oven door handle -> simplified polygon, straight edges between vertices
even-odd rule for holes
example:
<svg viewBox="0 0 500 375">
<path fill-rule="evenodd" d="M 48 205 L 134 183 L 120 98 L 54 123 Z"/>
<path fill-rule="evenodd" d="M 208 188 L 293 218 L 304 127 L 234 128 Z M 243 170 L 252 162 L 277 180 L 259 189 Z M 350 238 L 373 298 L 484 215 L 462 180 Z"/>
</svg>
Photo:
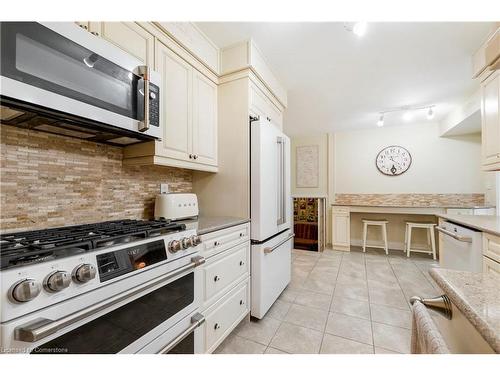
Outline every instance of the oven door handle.
<svg viewBox="0 0 500 375">
<path fill-rule="evenodd" d="M 149 130 L 150 124 L 149 116 L 150 106 L 150 95 L 149 91 L 150 81 L 150 68 L 146 65 L 137 67 L 138 74 L 142 77 L 144 84 L 143 88 L 144 94 L 144 120 L 140 122 L 138 130 L 142 132 Z"/>
<path fill-rule="evenodd" d="M 191 262 L 177 269 L 138 287 L 100 303 L 95 304 L 80 311 L 55 320 L 43 318 L 32 321 L 24 325 L 16 327 L 14 331 L 15 340 L 26 342 L 35 342 L 48 336 L 70 325 L 78 322 L 88 317 L 98 313 L 135 295 L 151 288 L 161 283 L 169 280 L 185 272 L 195 268 L 205 263 L 205 258 L 199 256 L 191 258 Z"/>
<path fill-rule="evenodd" d="M 185 331 L 170 342 L 160 350 L 157 354 L 165 354 L 172 350 L 172 349 L 199 327 L 205 323 L 206 319 L 201 313 L 196 313 L 191 319 L 191 325 Z"/>
</svg>

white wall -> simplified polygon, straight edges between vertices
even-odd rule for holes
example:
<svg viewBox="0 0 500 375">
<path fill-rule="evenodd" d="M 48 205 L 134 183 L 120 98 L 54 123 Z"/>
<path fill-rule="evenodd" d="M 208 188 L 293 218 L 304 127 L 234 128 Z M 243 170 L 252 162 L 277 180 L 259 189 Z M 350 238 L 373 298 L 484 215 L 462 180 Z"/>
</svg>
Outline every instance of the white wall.
<svg viewBox="0 0 500 375">
<path fill-rule="evenodd" d="M 371 129 L 336 133 L 334 144 L 334 193 L 481 193 L 486 191 L 484 175 L 481 171 L 480 161 L 481 153 L 481 140 L 479 135 L 458 136 L 451 138 L 441 138 L 438 123 L 423 123 L 414 125 Z M 379 150 L 390 145 L 399 145 L 408 149 L 412 156 L 412 164 L 407 172 L 402 175 L 395 177 L 383 175 L 376 169 L 375 160 Z"/>
</svg>

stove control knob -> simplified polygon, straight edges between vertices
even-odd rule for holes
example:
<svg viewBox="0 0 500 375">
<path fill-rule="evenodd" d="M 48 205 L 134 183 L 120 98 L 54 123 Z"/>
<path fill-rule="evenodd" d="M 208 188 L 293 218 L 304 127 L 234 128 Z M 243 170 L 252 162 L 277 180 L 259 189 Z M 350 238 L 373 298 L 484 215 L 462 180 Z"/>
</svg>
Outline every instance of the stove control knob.
<svg viewBox="0 0 500 375">
<path fill-rule="evenodd" d="M 192 246 L 191 241 L 191 239 L 187 237 L 185 237 L 181 239 L 182 248 L 185 249 L 186 249 Z"/>
<path fill-rule="evenodd" d="M 14 302 L 27 302 L 33 299 L 38 296 L 41 291 L 41 284 L 34 279 L 29 278 L 20 281 L 15 284 L 11 287 L 9 295 Z"/>
<path fill-rule="evenodd" d="M 168 248 L 171 253 L 175 253 L 181 250 L 182 250 L 182 246 L 181 241 L 177 240 L 173 240 L 169 242 L 168 247 Z"/>
<path fill-rule="evenodd" d="M 74 269 L 72 275 L 73 280 L 78 283 L 82 284 L 90 281 L 95 278 L 96 274 L 96 268 L 91 264 L 81 264 Z"/>
<path fill-rule="evenodd" d="M 192 235 L 194 236 L 191 236 L 191 242 L 193 246 L 197 246 L 197 245 L 201 244 L 201 240 L 200 236 L 196 235 Z"/>
<path fill-rule="evenodd" d="M 71 281 L 71 277 L 69 273 L 65 271 L 55 271 L 47 276 L 44 282 L 44 287 L 47 291 L 52 292 L 58 292 L 66 288 L 70 285 Z"/>
</svg>

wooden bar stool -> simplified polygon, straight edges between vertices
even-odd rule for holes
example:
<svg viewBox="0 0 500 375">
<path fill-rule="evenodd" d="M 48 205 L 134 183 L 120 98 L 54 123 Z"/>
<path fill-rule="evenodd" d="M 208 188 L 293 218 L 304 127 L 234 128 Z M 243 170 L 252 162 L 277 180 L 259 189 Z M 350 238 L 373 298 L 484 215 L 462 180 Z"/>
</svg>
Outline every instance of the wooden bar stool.
<svg viewBox="0 0 500 375">
<path fill-rule="evenodd" d="M 377 248 L 381 248 L 385 250 L 386 255 L 388 255 L 387 227 L 388 221 L 386 220 L 376 220 L 362 219 L 363 225 L 363 252 L 366 252 L 367 243 L 367 238 L 368 226 L 376 226 L 381 228 L 383 241 L 384 241 L 384 246 L 376 245 L 370 245 L 367 247 Z"/>
<path fill-rule="evenodd" d="M 436 249 L 434 228 L 437 224 L 426 222 L 427 223 L 417 222 L 406 222 L 405 239 L 405 250 L 408 258 L 411 252 L 419 252 L 433 255 L 433 259 L 436 260 Z M 427 241 L 428 249 L 412 249 L 411 240 L 412 242 L 412 230 L 418 228 L 425 229 L 427 233 Z"/>
</svg>

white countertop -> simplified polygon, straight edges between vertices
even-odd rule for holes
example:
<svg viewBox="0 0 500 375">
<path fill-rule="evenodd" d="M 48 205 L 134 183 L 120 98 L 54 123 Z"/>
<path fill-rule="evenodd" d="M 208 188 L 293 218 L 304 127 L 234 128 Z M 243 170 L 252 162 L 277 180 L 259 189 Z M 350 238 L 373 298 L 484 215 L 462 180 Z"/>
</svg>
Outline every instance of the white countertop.
<svg viewBox="0 0 500 375">
<path fill-rule="evenodd" d="M 437 216 L 452 222 L 476 229 L 485 232 L 500 236 L 500 216 L 486 215 L 462 215 L 442 214 L 438 214 Z"/>
</svg>

